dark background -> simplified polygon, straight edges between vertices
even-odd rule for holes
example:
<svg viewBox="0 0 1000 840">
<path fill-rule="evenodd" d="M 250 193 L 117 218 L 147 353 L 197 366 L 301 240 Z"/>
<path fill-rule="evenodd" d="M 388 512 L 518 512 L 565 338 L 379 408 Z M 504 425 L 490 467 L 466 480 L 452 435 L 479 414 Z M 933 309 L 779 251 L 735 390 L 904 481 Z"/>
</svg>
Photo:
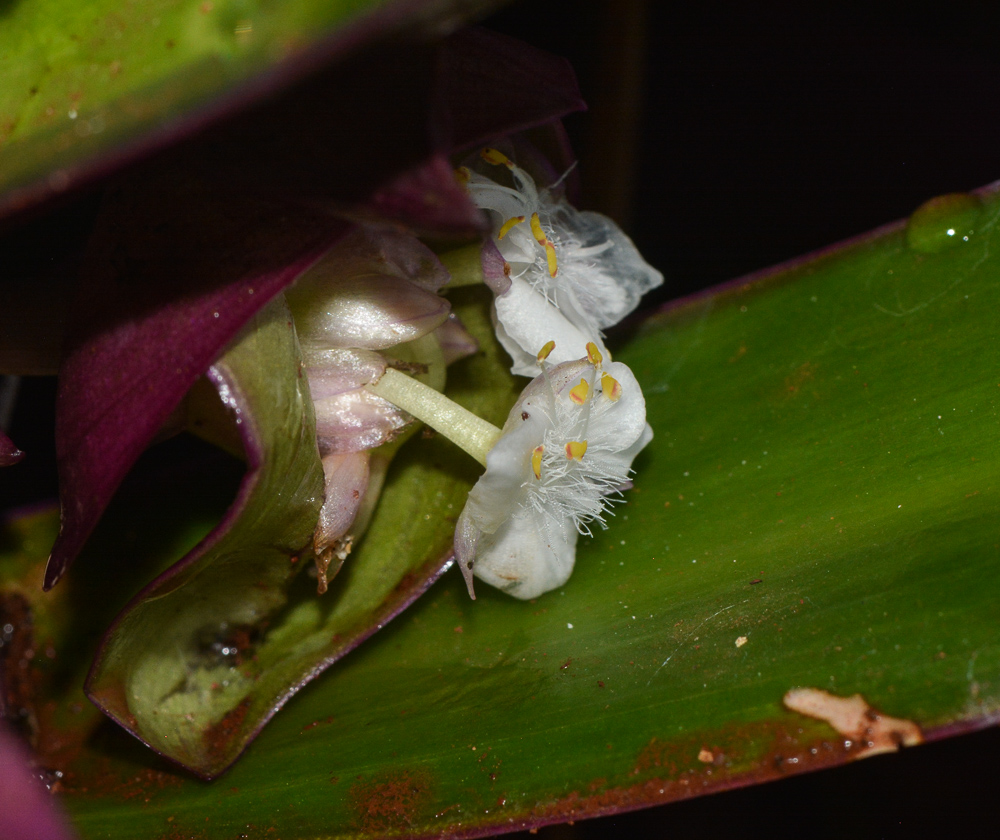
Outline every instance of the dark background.
<svg viewBox="0 0 1000 840">
<path fill-rule="evenodd" d="M 512 4 L 486 23 L 572 60 L 591 110 L 566 121 L 581 160 L 584 206 L 609 213 L 624 224 L 643 253 L 667 278 L 659 299 L 669 299 L 772 265 L 906 216 L 927 199 L 943 193 L 974 189 L 1000 178 L 1000 15 L 997 3 L 906 4 L 715 0 L 700 3 L 548 0 Z M 617 816 L 540 829 L 538 840 L 640 837 L 900 838 L 986 835 L 994 823 L 1000 729 L 990 730 L 787 780 Z"/>
<path fill-rule="evenodd" d="M 658 299 L 665 300 L 751 272 L 903 217 L 933 195 L 979 187 L 1000 177 L 1000 3 L 952 3 L 923 7 L 872 2 L 642 2 L 638 0 L 537 0 L 512 4 L 486 23 L 572 60 L 592 111 L 566 120 L 580 157 L 584 207 L 610 213 L 625 225 L 646 257 L 668 277 Z M 630 814 L 541 829 L 537 838 L 712 837 L 902 838 L 986 833 L 981 827 L 995 822 L 993 801 L 1000 730 L 993 729 L 840 768 Z M 38 500 L 52 495 L 51 431 L 52 382 L 25 380 L 11 433 L 31 457 L 2 478 L 0 502 Z"/>
</svg>

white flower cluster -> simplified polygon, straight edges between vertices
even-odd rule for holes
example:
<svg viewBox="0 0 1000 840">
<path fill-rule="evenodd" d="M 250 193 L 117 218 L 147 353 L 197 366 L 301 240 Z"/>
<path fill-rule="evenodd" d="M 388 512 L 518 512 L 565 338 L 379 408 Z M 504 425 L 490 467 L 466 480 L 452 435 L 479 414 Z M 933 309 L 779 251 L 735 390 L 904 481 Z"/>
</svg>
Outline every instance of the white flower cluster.
<svg viewBox="0 0 1000 840">
<path fill-rule="evenodd" d="M 662 275 L 644 261 L 630 240 L 609 218 L 580 211 L 537 186 L 529 175 L 498 150 L 486 149 L 480 155 L 487 165 L 509 173 L 509 186 L 466 167 L 459 173 L 475 203 L 491 214 L 494 240 L 486 245 L 499 250 L 510 285 L 493 283 L 497 337 L 513 359 L 512 373 L 533 376 L 542 364 L 542 373 L 529 384 L 511 411 L 500 437 L 486 457 L 487 471 L 475 485 L 456 526 L 455 555 L 473 598 L 472 574 L 520 599 L 532 598 L 563 585 L 573 570 L 578 534 L 589 534 L 591 521 L 604 526 L 604 513 L 629 485 L 632 461 L 653 436 L 646 419 L 644 398 L 632 372 L 624 364 L 607 362 L 601 330 L 618 322 L 636 307 L 643 293 L 662 283 Z"/>
</svg>

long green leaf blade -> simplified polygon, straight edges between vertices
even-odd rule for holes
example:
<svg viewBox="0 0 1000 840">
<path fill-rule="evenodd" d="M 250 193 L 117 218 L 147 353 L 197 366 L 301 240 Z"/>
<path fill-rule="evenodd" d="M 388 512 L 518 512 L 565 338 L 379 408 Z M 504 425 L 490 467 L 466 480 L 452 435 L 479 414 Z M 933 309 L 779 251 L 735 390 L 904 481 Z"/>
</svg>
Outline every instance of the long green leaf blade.
<svg viewBox="0 0 1000 840">
<path fill-rule="evenodd" d="M 581 546 L 576 572 L 565 588 L 525 605 L 483 589 L 472 604 L 456 575 L 439 584 L 420 602 L 292 701 L 219 785 L 206 786 L 143 766 L 143 757 L 107 741 L 105 762 L 119 778 L 152 773 L 143 799 L 101 796 L 80 776 L 66 798 L 84 837 L 178 834 L 311 838 L 480 833 L 639 807 L 851 760 L 867 753 L 866 741 L 784 707 L 789 689 L 814 688 L 842 698 L 858 693 L 879 712 L 914 723 L 927 739 L 987 724 L 1000 697 L 1000 581 L 997 576 L 998 384 L 993 306 L 997 281 L 1000 201 L 989 192 L 976 212 L 916 218 L 909 231 L 901 226 L 671 308 L 647 322 L 619 353 L 646 387 L 649 417 L 657 436 L 637 466 L 636 486 L 607 530 Z M 390 539 L 395 502 L 388 502 L 368 540 Z M 415 442 L 408 469 L 423 470 Z"/>
</svg>

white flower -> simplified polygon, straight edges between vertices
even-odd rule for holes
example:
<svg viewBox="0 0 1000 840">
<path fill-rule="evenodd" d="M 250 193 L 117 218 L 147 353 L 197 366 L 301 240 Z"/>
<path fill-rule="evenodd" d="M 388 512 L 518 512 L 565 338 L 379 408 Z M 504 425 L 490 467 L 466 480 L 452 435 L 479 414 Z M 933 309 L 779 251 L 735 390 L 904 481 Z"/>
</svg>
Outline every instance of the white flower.
<svg viewBox="0 0 1000 840">
<path fill-rule="evenodd" d="M 492 247 L 496 247 L 509 269 L 509 288 L 506 278 L 495 278 L 497 337 L 513 359 L 512 373 L 535 376 L 537 349 L 552 338 L 556 343 L 556 353 L 550 361 L 557 363 L 583 357 L 587 343 L 594 340 L 603 354 L 609 355 L 600 339 L 602 330 L 615 324 L 636 308 L 642 295 L 663 282 L 663 275 L 646 263 L 630 240 L 611 219 L 596 213 L 579 211 L 546 189 L 539 190 L 530 175 L 497 150 L 485 149 L 482 158 L 512 178 L 512 187 L 465 167 L 462 171 L 471 200 L 490 214 L 493 224 Z"/>
<path fill-rule="evenodd" d="M 633 459 L 652 437 L 652 430 L 646 422 L 644 397 L 630 369 L 622 363 L 603 363 L 595 345 L 590 345 L 589 358 L 560 364 L 530 382 L 512 409 L 499 440 L 486 456 L 487 469 L 470 493 L 456 526 L 455 548 L 457 560 L 472 594 L 472 574 L 516 597 L 526 600 L 563 585 L 573 570 L 578 533 L 589 534 L 591 521 L 604 526 L 604 515 L 627 487 Z"/>
</svg>

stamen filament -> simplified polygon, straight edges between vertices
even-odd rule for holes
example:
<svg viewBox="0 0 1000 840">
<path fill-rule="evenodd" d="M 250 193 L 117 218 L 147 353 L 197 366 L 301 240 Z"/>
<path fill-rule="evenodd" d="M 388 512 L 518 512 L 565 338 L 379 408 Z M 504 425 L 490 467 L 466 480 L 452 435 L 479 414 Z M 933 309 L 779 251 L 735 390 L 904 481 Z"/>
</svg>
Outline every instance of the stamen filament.
<svg viewBox="0 0 1000 840">
<path fill-rule="evenodd" d="M 388 368 L 378 381 L 366 386 L 369 390 L 406 411 L 452 441 L 485 467 L 487 454 L 501 437 L 501 430 L 492 424 L 469 411 L 434 389 L 392 368 Z"/>
</svg>

